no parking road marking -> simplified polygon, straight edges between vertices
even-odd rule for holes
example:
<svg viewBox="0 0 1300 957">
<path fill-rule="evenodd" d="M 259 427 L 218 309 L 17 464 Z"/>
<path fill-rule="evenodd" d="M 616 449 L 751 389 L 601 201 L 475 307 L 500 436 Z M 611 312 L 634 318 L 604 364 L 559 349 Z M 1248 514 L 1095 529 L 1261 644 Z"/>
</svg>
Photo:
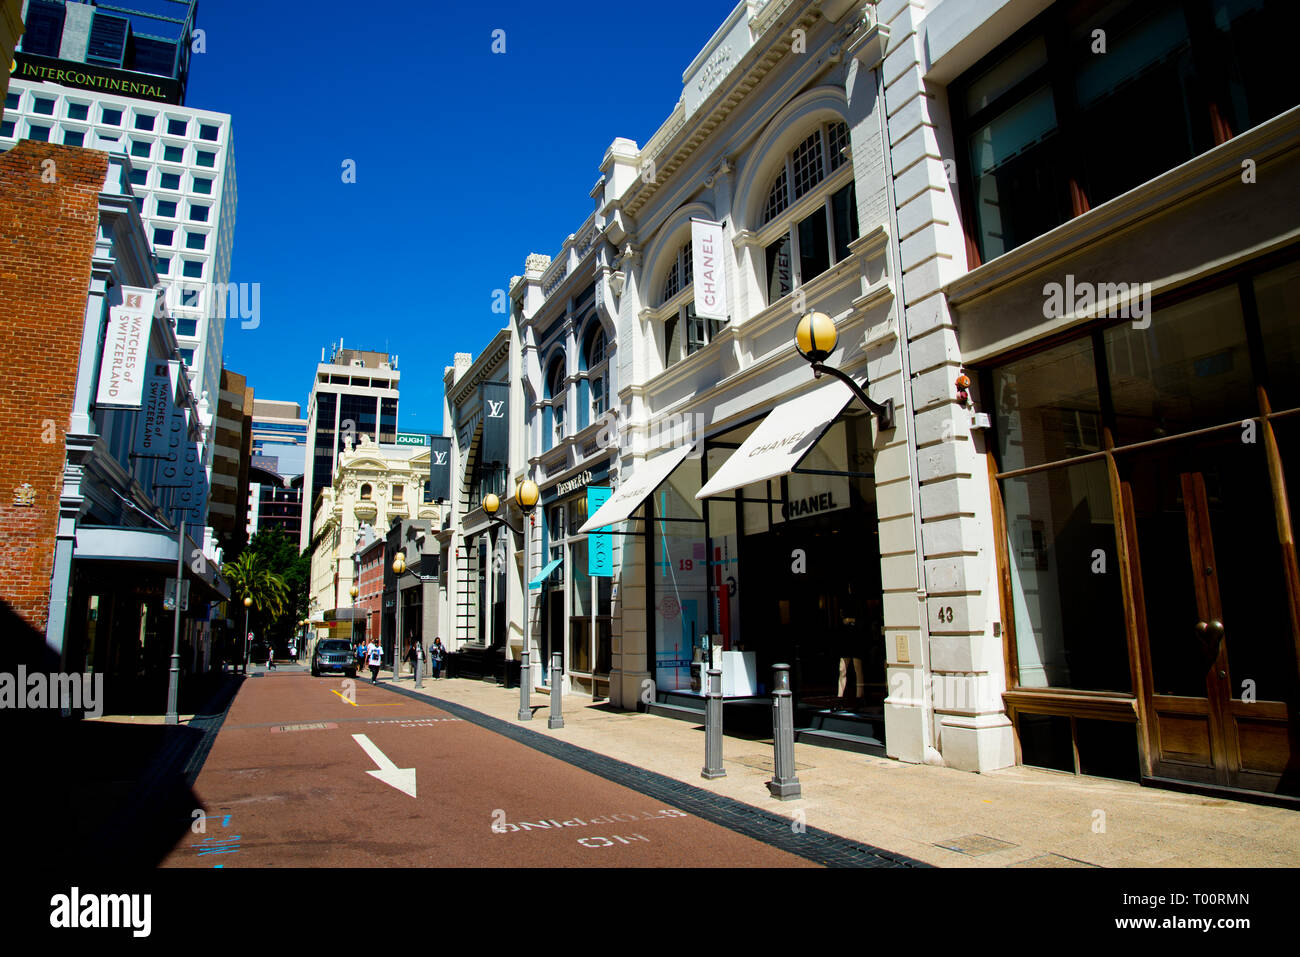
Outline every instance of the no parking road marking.
<svg viewBox="0 0 1300 957">
<path fill-rule="evenodd" d="M 366 772 L 379 780 L 411 796 L 416 798 L 416 772 L 415 768 L 399 769 L 365 734 L 353 734 L 353 738 L 373 761 L 379 766 L 378 770 L 370 770 Z"/>
</svg>

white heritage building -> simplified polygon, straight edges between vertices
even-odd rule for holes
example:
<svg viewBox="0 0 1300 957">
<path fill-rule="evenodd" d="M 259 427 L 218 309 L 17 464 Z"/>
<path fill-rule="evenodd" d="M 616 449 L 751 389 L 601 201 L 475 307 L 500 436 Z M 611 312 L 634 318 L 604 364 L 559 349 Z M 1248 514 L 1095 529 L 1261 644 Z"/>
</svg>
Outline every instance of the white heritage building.
<svg viewBox="0 0 1300 957">
<path fill-rule="evenodd" d="M 1300 683 L 1300 580 L 1291 517 L 1299 409 L 1288 385 L 1300 371 L 1300 232 L 1291 198 L 1300 186 L 1300 81 L 1283 68 L 1294 7 L 1271 4 L 1014 0 L 862 3 L 741 2 L 685 72 L 682 99 L 645 147 L 617 138 L 603 157 L 593 213 L 553 258 L 531 255 L 513 285 L 508 387 L 526 431 L 496 483 L 508 500 L 526 475 L 543 490 L 526 564 L 504 538 L 509 658 L 517 658 L 522 596 L 527 595 L 538 687 L 542 652 L 563 651 L 566 691 L 607 695 L 614 706 L 698 717 L 703 669 L 720 662 L 730 724 L 768 720 L 774 664 L 789 664 L 798 738 L 979 772 L 1022 763 L 1149 782 L 1291 794 L 1300 740 L 1293 723 Z M 810 311 L 831 317 L 839 339 L 828 360 L 894 416 L 872 414 L 831 374 L 817 378 L 795 347 L 795 322 Z M 1111 149 L 1114 128 L 1142 130 L 1137 151 Z M 613 553 L 610 575 L 595 574 L 595 554 Z M 467 490 L 473 463 L 463 457 L 456 473 Z"/>
<path fill-rule="evenodd" d="M 535 686 L 543 687 L 550 650 L 564 652 L 566 690 L 608 696 L 614 705 L 681 714 L 699 710 L 701 668 L 720 661 L 729 701 L 765 713 L 775 663 L 791 664 L 801 738 L 978 770 L 1014 761 L 1009 724 L 998 698 L 1001 665 L 986 653 L 996 614 L 985 609 L 986 584 L 994 574 L 988 549 L 967 545 L 989 521 L 989 501 L 957 494 L 958 480 L 921 489 L 916 462 L 939 478 L 938 458 L 954 459 L 954 436 L 970 448 L 969 414 L 956 406 L 955 373 L 925 349 L 900 350 L 902 266 L 892 213 L 898 207 L 887 161 L 887 115 L 881 70 L 888 36 L 871 7 L 850 3 L 740 3 L 686 71 L 683 98 L 645 147 L 617 138 L 603 158 L 592 214 L 553 258 L 533 254 L 512 284 L 511 400 L 524 403 L 528 437 L 496 478 L 515 524 L 514 485 L 527 474 L 542 488 L 526 570 L 513 558 L 520 539 L 484 537 L 446 567 L 465 595 L 453 637 L 500 648 L 518 658 L 520 595 L 529 595 Z M 850 374 L 876 402 L 894 401 L 895 421 L 886 429 L 829 376 L 818 380 L 793 346 L 796 320 L 813 309 L 833 317 L 840 343 L 828 362 Z M 713 224 L 723 308 L 697 310 L 692 224 Z M 471 422 L 447 410 L 455 429 L 462 511 L 481 537 Z M 948 408 L 919 407 L 950 420 L 943 443 L 917 449 L 918 388 L 940 392 L 947 381 Z M 748 460 L 792 443 L 799 453 L 777 468 L 755 473 Z M 484 378 L 455 369 L 448 390 L 466 399 Z M 508 581 L 488 587 L 491 548 L 507 556 Z M 596 549 L 612 551 L 612 575 L 589 574 Z M 597 525 L 589 489 L 613 489 Z M 505 598 L 482 601 L 469 593 L 486 586 Z M 941 702 L 933 692 L 935 678 L 953 695 Z"/>
</svg>

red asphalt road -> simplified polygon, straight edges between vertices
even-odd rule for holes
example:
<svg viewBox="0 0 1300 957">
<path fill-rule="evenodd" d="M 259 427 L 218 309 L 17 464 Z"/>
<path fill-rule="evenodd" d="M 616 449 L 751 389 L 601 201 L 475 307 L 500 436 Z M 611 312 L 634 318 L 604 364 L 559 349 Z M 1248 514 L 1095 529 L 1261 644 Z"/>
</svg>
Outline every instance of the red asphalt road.
<svg viewBox="0 0 1300 957">
<path fill-rule="evenodd" d="M 355 680 L 355 705 L 345 700 L 343 680 L 290 673 L 244 681 L 194 787 L 205 813 L 206 833 L 186 832 L 161 867 L 435 867 L 439 866 L 560 867 L 716 866 L 809 867 L 817 865 L 664 804 L 425 704 Z M 415 798 L 365 773 L 378 767 L 352 735 L 363 734 L 399 768 L 416 769 Z M 284 726 L 323 724 L 328 726 L 283 730 Z"/>
</svg>

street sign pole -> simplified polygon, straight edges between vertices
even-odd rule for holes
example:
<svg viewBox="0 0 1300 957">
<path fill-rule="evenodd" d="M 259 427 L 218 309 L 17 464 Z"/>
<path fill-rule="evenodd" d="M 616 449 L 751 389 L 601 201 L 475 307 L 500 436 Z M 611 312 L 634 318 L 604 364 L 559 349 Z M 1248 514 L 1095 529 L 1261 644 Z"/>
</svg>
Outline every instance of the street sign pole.
<svg viewBox="0 0 1300 957">
<path fill-rule="evenodd" d="M 179 642 L 183 569 L 185 520 L 182 518 L 179 525 L 177 542 L 178 546 L 177 573 L 176 578 L 173 645 L 170 668 L 167 710 L 165 723 L 169 725 L 179 724 L 178 707 L 179 673 Z"/>
</svg>

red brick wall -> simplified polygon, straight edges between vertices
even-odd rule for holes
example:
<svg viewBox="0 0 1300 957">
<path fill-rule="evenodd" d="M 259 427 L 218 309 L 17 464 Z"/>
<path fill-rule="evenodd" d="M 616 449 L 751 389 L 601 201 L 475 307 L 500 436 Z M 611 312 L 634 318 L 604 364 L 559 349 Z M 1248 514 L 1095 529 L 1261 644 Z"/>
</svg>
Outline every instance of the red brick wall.
<svg viewBox="0 0 1300 957">
<path fill-rule="evenodd" d="M 70 419 L 98 218 L 98 200 L 108 167 L 108 156 L 97 151 L 22 140 L 10 152 L 0 155 L 0 370 L 0 586 L 0 597 L 37 631 L 45 632 L 65 454 L 65 435 Z M 15 505 L 16 489 L 27 482 L 36 492 L 33 506 Z"/>
</svg>

